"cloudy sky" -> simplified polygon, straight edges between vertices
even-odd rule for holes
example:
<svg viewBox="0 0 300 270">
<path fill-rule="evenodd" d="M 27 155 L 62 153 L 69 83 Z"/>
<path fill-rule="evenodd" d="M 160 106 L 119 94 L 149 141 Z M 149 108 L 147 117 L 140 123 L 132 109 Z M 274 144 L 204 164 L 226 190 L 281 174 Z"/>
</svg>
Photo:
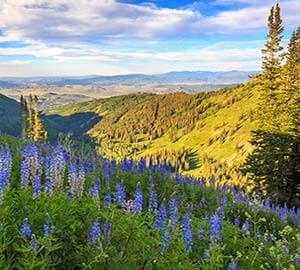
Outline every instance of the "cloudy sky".
<svg viewBox="0 0 300 270">
<path fill-rule="evenodd" d="M 256 70 L 260 68 L 260 50 L 263 46 L 266 33 L 266 22 L 270 6 L 274 4 L 274 0 L 132 0 L 0 0 L 0 76 L 74 75 L 142 73 L 156 73 L 179 70 Z M 300 0 L 281 0 L 282 15 L 285 26 L 285 43 L 292 30 L 300 25 Z"/>
</svg>

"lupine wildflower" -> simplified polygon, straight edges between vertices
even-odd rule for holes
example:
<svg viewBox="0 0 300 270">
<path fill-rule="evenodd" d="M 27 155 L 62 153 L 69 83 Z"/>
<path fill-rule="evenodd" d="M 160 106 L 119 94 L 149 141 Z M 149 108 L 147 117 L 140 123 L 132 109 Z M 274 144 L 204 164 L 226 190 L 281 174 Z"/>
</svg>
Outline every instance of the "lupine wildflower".
<svg viewBox="0 0 300 270">
<path fill-rule="evenodd" d="M 67 157 L 66 158 L 65 153 L 62 148 L 61 145 L 58 145 L 52 149 L 52 152 L 47 155 L 46 160 L 46 164 L 45 168 L 46 174 L 46 181 L 49 181 L 48 185 L 49 187 L 47 194 L 50 195 L 55 187 L 56 191 L 61 189 L 63 185 L 63 178 L 66 165 L 66 161 Z"/>
<path fill-rule="evenodd" d="M 21 231 L 20 229 L 22 237 L 27 238 L 29 238 L 31 235 L 31 228 L 29 222 L 28 223 L 28 218 L 25 218 L 23 221 L 21 227 Z"/>
<path fill-rule="evenodd" d="M 174 228 L 178 220 L 178 210 L 177 206 L 176 197 L 174 193 L 173 193 L 170 198 L 169 204 L 170 218 L 170 225 L 171 229 Z"/>
<path fill-rule="evenodd" d="M 103 231 L 105 238 L 105 239 L 108 243 L 110 239 L 111 226 L 111 223 L 109 221 L 105 221 L 103 227 Z"/>
<path fill-rule="evenodd" d="M 88 241 L 89 245 L 91 245 L 99 238 L 100 234 L 100 227 L 99 218 L 95 218 L 97 219 L 95 220 L 92 227 L 89 232 L 88 237 Z"/>
<path fill-rule="evenodd" d="M 249 234 L 250 232 L 250 221 L 247 219 L 244 224 L 243 223 L 242 229 L 245 234 Z"/>
<path fill-rule="evenodd" d="M 235 217 L 234 221 L 234 225 L 238 227 L 240 227 L 240 218 L 239 217 Z"/>
<path fill-rule="evenodd" d="M 170 245 L 170 232 L 168 227 L 166 228 L 165 229 L 162 234 L 161 242 L 162 244 L 161 253 L 163 253 Z"/>
<path fill-rule="evenodd" d="M 198 237 L 199 239 L 203 239 L 204 237 L 204 230 L 202 225 L 199 225 L 198 228 Z"/>
<path fill-rule="evenodd" d="M 149 186 L 152 187 L 154 186 L 154 180 L 152 175 L 150 175 L 149 178 L 148 183 L 149 181 Z"/>
<path fill-rule="evenodd" d="M 116 203 L 120 206 L 123 207 L 125 202 L 126 197 L 124 185 L 120 182 L 117 182 L 115 188 L 115 193 L 114 195 Z"/>
<path fill-rule="evenodd" d="M 111 204 L 112 200 L 112 198 L 110 194 L 106 194 L 104 197 L 104 208 L 109 208 Z"/>
<path fill-rule="evenodd" d="M 211 242 L 217 241 L 221 239 L 221 235 L 222 221 L 221 217 L 216 213 L 214 213 L 210 219 L 209 222 L 210 238 Z"/>
<path fill-rule="evenodd" d="M 55 228 L 53 224 L 52 225 L 51 220 L 48 214 L 46 216 L 46 220 L 44 225 L 43 228 L 44 236 L 48 237 L 48 236 L 53 234 L 55 230 Z"/>
<path fill-rule="evenodd" d="M 136 214 L 140 213 L 142 212 L 143 204 L 143 197 L 140 183 L 138 183 L 136 187 L 136 190 L 134 199 L 132 203 L 132 212 Z"/>
<path fill-rule="evenodd" d="M 151 186 L 149 194 L 149 200 L 148 213 L 151 213 L 156 211 L 158 206 L 157 197 L 157 193 L 155 191 L 153 186 Z"/>
<path fill-rule="evenodd" d="M 166 222 L 167 214 L 167 210 L 165 205 L 165 201 L 162 201 L 161 205 L 160 206 L 159 211 L 157 212 L 155 217 L 153 226 L 154 230 L 162 230 L 163 228 L 164 223 Z"/>
<path fill-rule="evenodd" d="M 85 180 L 85 173 L 84 166 L 79 166 L 78 170 L 77 167 L 77 166 L 73 164 L 72 163 L 69 167 L 68 180 L 69 187 L 69 191 L 74 195 L 76 194 L 80 196 L 82 195 L 83 191 L 84 184 Z"/>
<path fill-rule="evenodd" d="M 32 234 L 31 240 L 30 243 L 30 248 L 32 251 L 36 251 L 38 248 L 39 247 L 35 234 Z"/>
<path fill-rule="evenodd" d="M 185 215 L 183 216 L 182 221 L 182 228 L 181 230 L 182 238 L 184 245 L 184 246 L 186 253 L 190 253 L 192 250 L 193 238 L 193 234 L 192 227 L 190 223 L 190 209 L 188 208 Z"/>
<path fill-rule="evenodd" d="M 0 194 L 2 189 L 3 192 L 4 188 L 5 188 L 9 189 L 10 185 L 9 181 L 12 167 L 12 155 L 10 149 L 6 146 L 2 147 L 1 145 L 0 148 L 0 175 L 2 179 L 0 179 L 0 181 L 3 183 L 0 183 L 2 185 L 0 192 Z"/>
<path fill-rule="evenodd" d="M 92 197 L 97 201 L 99 201 L 99 186 L 97 182 L 96 181 L 89 187 L 88 194 Z"/>
<path fill-rule="evenodd" d="M 37 175 L 36 174 L 33 178 L 32 185 L 32 196 L 33 200 L 37 199 L 37 197 L 38 199 L 41 191 L 41 180 L 39 176 Z"/>
<path fill-rule="evenodd" d="M 227 270 L 238 270 L 238 261 L 236 257 L 232 262 L 228 265 Z"/>
</svg>

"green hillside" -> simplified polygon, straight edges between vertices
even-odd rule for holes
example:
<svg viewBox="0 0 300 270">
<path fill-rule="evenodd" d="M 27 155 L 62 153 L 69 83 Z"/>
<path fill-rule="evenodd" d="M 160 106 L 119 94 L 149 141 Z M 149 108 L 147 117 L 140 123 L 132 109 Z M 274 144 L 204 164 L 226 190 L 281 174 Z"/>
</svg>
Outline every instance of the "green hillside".
<svg viewBox="0 0 300 270">
<path fill-rule="evenodd" d="M 95 112 L 101 117 L 100 121 L 92 128 L 88 132 L 98 145 L 98 151 L 108 157 L 118 159 L 127 157 L 128 158 L 155 157 L 156 160 L 160 156 L 175 156 L 174 159 L 183 157 L 182 152 L 188 157 L 189 164 L 188 168 L 179 167 L 186 173 L 196 176 L 215 174 L 217 176 L 221 175 L 235 179 L 234 183 L 241 183 L 241 176 L 233 170 L 241 163 L 251 148 L 249 143 L 250 133 L 254 126 L 253 119 L 253 114 L 258 98 L 256 82 L 252 81 L 234 88 L 193 95 L 182 93 L 160 95 L 144 94 L 130 95 L 97 100 L 63 107 L 49 111 L 50 114 L 55 113 L 60 115 L 67 116 L 81 112 Z M 179 153 L 177 158 L 176 153 Z"/>
<path fill-rule="evenodd" d="M 18 102 L 1 94 L 0 95 L 0 131 L 4 132 L 8 134 L 16 136 L 20 134 L 19 117 L 19 106 Z"/>
</svg>

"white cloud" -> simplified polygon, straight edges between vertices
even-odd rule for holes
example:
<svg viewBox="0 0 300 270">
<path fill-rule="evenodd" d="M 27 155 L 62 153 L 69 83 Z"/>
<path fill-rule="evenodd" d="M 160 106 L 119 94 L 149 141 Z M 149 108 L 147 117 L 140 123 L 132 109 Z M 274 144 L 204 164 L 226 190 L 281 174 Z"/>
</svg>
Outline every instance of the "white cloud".
<svg viewBox="0 0 300 270">
<path fill-rule="evenodd" d="M 124 69 L 127 63 L 129 72 L 139 72 L 137 65 L 145 65 L 145 72 L 153 72 L 168 69 L 176 70 L 181 69 L 257 69 L 260 64 L 260 49 L 263 44 L 263 40 L 256 40 L 242 43 L 238 41 L 219 43 L 209 46 L 179 49 L 175 46 L 167 52 L 160 52 L 159 47 L 168 39 L 185 41 L 191 38 L 222 34 L 226 34 L 233 39 L 250 34 L 264 33 L 266 26 L 266 20 L 272 0 L 216 0 L 215 4 L 250 3 L 247 8 L 221 12 L 214 16 L 205 16 L 191 8 L 179 9 L 158 8 L 154 5 L 147 5 L 141 6 L 130 4 L 120 3 L 114 0 L 0 0 L 0 42 L 22 42 L 28 46 L 20 48 L 0 48 L 0 56 L 17 57 L 21 55 L 39 59 L 45 63 L 69 66 L 74 63 L 88 63 L 98 69 L 107 65 L 116 65 L 108 68 L 111 72 Z M 284 24 L 290 29 L 295 28 L 299 22 L 300 0 L 286 0 L 281 2 Z M 10 67 L 19 65 L 11 63 Z M 71 67 L 72 71 L 77 67 Z"/>
<path fill-rule="evenodd" d="M 42 40 L 49 42 L 78 40 L 95 41 L 93 42 L 114 38 L 118 39 L 134 37 L 137 38 L 149 38 L 171 36 L 182 36 L 195 33 L 202 34 L 214 32 L 215 33 L 231 33 L 237 31 L 257 30 L 265 27 L 266 23 L 266 18 L 269 9 L 269 5 L 260 5 L 256 7 L 245 8 L 240 10 L 222 12 L 215 16 L 208 17 L 202 16 L 199 12 L 188 9 L 178 9 L 157 8 L 154 6 L 142 6 L 119 3 L 113 0 L 24 0 L 1 0 L 2 4 L 0 12 L 0 29 L 6 33 L 13 33 L 17 36 L 25 39 Z M 299 21 L 297 10 L 300 10 L 300 1 L 296 0 L 287 0 L 282 3 L 282 7 L 284 11 L 284 19 L 291 25 L 296 25 Z M 218 0 L 228 2 L 230 0 Z"/>
</svg>

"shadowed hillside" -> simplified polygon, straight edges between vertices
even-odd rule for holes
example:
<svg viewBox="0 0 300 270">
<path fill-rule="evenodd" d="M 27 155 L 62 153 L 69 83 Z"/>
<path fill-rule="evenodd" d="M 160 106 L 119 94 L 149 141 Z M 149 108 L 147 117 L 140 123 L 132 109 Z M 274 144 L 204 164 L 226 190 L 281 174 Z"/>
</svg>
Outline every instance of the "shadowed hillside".
<svg viewBox="0 0 300 270">
<path fill-rule="evenodd" d="M 56 140 L 59 133 L 72 133 L 72 136 L 83 139 L 82 135 L 93 127 L 99 120 L 99 116 L 92 112 L 83 112 L 70 115 L 66 116 L 58 115 L 41 115 L 50 140 Z M 20 128 L 20 106 L 19 102 L 0 94 L 0 131 L 6 134 L 16 136 L 20 136 L 21 129 Z M 86 138 L 89 136 L 85 136 Z"/>
<path fill-rule="evenodd" d="M 18 102 L 13 99 L 12 99 L 0 94 L 0 131 L 4 132 L 11 135 L 18 136 L 20 133 L 19 112 L 19 106 Z"/>
</svg>

